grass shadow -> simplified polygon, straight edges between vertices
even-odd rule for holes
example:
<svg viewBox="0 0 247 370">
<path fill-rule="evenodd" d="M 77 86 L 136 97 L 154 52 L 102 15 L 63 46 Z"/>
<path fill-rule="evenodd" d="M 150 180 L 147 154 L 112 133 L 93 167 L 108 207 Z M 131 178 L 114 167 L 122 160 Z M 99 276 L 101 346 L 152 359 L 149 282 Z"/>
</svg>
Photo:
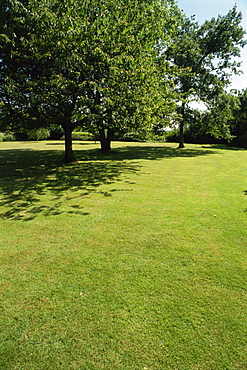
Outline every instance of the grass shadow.
<svg viewBox="0 0 247 370">
<path fill-rule="evenodd" d="M 90 150 L 76 151 L 76 157 L 80 160 L 117 160 L 121 161 L 128 160 L 160 160 L 165 158 L 169 159 L 181 157 L 194 157 L 215 154 L 216 151 L 204 149 L 191 149 L 183 148 L 185 149 L 180 149 L 164 146 L 153 146 L 149 145 L 143 146 L 133 145 L 131 146 L 119 147 L 111 153 L 102 154 L 99 150 L 94 149 Z"/>
<path fill-rule="evenodd" d="M 64 146 L 64 143 L 62 142 L 49 142 L 49 141 L 45 144 L 48 146 Z M 86 142 L 78 141 L 80 142 L 76 142 L 77 146 L 78 144 L 81 145 L 86 146 L 91 145 L 95 143 L 94 141 L 88 142 L 84 141 Z M 73 142 L 75 143 L 75 141 Z"/>
<path fill-rule="evenodd" d="M 210 144 L 212 145 L 202 146 L 202 148 L 211 149 L 219 149 L 224 150 L 241 151 L 246 151 L 247 149 L 247 148 L 237 147 L 232 146 L 225 144 L 227 145 L 221 144 Z"/>
<path fill-rule="evenodd" d="M 71 206 L 65 212 L 63 202 L 68 200 L 85 197 L 90 193 L 97 191 L 98 187 L 103 184 L 110 184 L 116 182 L 123 173 L 132 172 L 136 172 L 139 170 L 138 165 L 126 163 L 98 161 L 88 161 L 65 165 L 61 164 L 62 151 L 49 150 L 47 151 L 38 150 L 6 150 L 0 152 L 0 194 L 2 199 L 0 205 L 3 211 L 0 211 L 0 217 L 4 219 L 23 220 L 31 220 L 41 213 L 46 216 L 58 215 L 64 212 L 85 215 L 89 214 L 75 204 Z M 104 196 L 110 196 L 111 194 L 104 194 Z"/>
<path fill-rule="evenodd" d="M 82 207 L 75 204 L 71 204 L 71 200 L 76 202 L 77 197 L 81 199 L 93 192 L 99 192 L 104 196 L 111 196 L 115 189 L 108 192 L 100 192 L 99 187 L 104 184 L 111 184 L 119 181 L 122 174 L 137 173 L 141 167 L 140 159 L 157 160 L 164 158 L 189 157 L 212 154 L 215 152 L 208 150 L 187 149 L 179 150 L 162 146 L 137 146 L 119 147 L 116 152 L 105 155 L 94 149 L 88 150 L 79 150 L 75 152 L 79 162 L 69 165 L 64 165 L 60 163 L 63 152 L 58 150 L 9 149 L 0 151 L 0 194 L 2 199 L 0 203 L 0 218 L 15 220 L 31 220 L 40 214 L 47 216 L 55 216 L 65 212 L 84 216 L 88 214 Z M 63 207 L 65 200 L 67 206 Z"/>
</svg>

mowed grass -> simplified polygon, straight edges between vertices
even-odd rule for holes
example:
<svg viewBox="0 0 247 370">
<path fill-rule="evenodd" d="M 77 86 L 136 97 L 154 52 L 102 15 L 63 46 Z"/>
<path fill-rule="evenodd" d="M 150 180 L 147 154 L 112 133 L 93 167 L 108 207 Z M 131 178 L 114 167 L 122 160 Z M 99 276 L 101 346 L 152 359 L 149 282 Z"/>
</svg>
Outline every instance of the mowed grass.
<svg viewBox="0 0 247 370">
<path fill-rule="evenodd" d="M 115 154 L 105 155 L 98 153 L 98 144 L 83 142 L 73 143 L 79 163 L 64 166 L 60 163 L 63 153 L 63 143 L 59 142 L 23 143 L 0 143 L 0 270 L 1 288 L 0 317 L 0 369 L 22 370 L 39 369 L 49 370 L 64 369 L 115 369 L 132 370 L 177 369 L 182 370 L 247 369 L 247 273 L 246 269 L 247 243 L 247 151 L 215 146 L 188 145 L 182 150 L 176 149 L 177 144 L 163 143 L 114 143 Z"/>
</svg>

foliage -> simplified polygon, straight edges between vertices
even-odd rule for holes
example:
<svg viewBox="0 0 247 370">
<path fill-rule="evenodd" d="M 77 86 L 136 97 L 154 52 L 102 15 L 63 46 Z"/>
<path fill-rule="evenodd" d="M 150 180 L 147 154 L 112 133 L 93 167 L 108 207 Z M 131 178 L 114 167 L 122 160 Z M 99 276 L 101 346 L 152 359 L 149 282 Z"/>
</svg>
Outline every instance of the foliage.
<svg viewBox="0 0 247 370">
<path fill-rule="evenodd" d="M 9 141 L 14 141 L 16 139 L 14 134 L 11 132 L 0 132 L 0 142 Z"/>
<path fill-rule="evenodd" d="M 176 89 L 178 93 L 181 106 L 180 111 L 181 115 L 180 126 L 180 147 L 184 147 L 183 132 L 186 121 L 185 113 L 188 103 L 192 100 L 198 99 L 206 103 L 214 101 L 218 95 L 224 93 L 224 88 L 230 83 L 230 73 L 238 73 L 239 64 L 234 58 L 240 56 L 240 48 L 247 44 L 244 40 L 245 32 L 241 25 L 242 14 L 238 11 L 235 5 L 225 16 L 219 16 L 208 21 L 200 25 L 192 19 L 185 17 L 182 25 L 178 28 L 178 32 L 173 42 L 166 52 L 168 60 L 177 68 L 177 72 L 174 76 Z M 219 119 L 220 127 L 214 131 L 223 133 L 223 122 Z M 225 131 L 227 134 L 227 127 Z"/>
<path fill-rule="evenodd" d="M 42 127 L 38 129 L 33 129 L 27 132 L 27 135 L 29 139 L 34 140 L 40 141 L 41 140 L 47 139 L 50 135 L 50 130 L 46 128 L 42 128 Z"/>
<path fill-rule="evenodd" d="M 86 1 L 78 0 L 72 3 L 68 0 L 62 2 L 55 0 L 43 0 L 39 2 L 30 0 L 28 3 L 15 1 L 7 2 L 8 6 L 2 8 L 3 21 L 1 25 L 2 43 L 1 56 L 2 64 L 1 113 L 6 123 L 12 127 L 25 122 L 29 129 L 52 124 L 60 124 L 64 129 L 66 150 L 65 161 L 73 161 L 75 158 L 72 152 L 71 133 L 75 127 L 82 125 L 93 134 L 97 132 L 100 137 L 103 150 L 110 150 L 110 142 L 114 131 L 121 129 L 149 129 L 158 118 L 159 112 L 172 110 L 172 94 L 167 83 L 160 77 L 165 68 L 165 63 L 161 70 L 157 59 L 159 55 L 159 39 L 168 42 L 170 36 L 166 29 L 171 23 L 170 10 L 174 7 L 173 2 L 163 1 L 125 0 L 119 4 L 112 0 L 103 1 L 98 0 Z M 161 82 L 164 87 L 160 89 Z"/>
<path fill-rule="evenodd" d="M 76 131 L 72 133 L 72 139 L 75 140 L 92 141 L 96 141 L 97 137 L 92 134 L 88 132 L 84 132 Z"/>
<path fill-rule="evenodd" d="M 184 131 L 184 138 L 187 143 L 198 144 L 221 144 L 226 145 L 228 144 L 227 140 L 221 138 L 217 138 L 211 134 L 207 133 L 203 130 L 199 129 L 198 124 L 192 125 L 194 124 L 191 125 L 186 127 Z M 166 134 L 165 140 L 166 142 L 179 143 L 179 134 L 180 134 L 178 129 L 176 129 Z"/>
<path fill-rule="evenodd" d="M 199 25 L 193 20 L 188 19 L 172 0 L 163 1 L 125 0 L 119 3 L 112 0 L 77 0 L 72 3 L 68 0 L 62 2 L 57 0 L 27 1 L 8 0 L 1 3 L 0 14 L 0 83 L 0 111 L 1 131 L 8 130 L 14 132 L 20 137 L 28 131 L 41 128 L 51 128 L 52 135 L 61 135 L 50 127 L 62 126 L 64 132 L 65 144 L 65 162 L 75 161 L 72 146 L 72 132 L 77 126 L 101 139 L 101 150 L 108 152 L 111 148 L 111 141 L 115 135 L 119 135 L 144 139 L 160 133 L 174 118 L 175 100 L 180 100 L 179 114 L 180 132 L 182 136 L 186 118 L 187 103 L 194 98 L 213 102 L 229 81 L 229 71 L 237 73 L 239 64 L 231 59 L 239 55 L 240 49 L 246 43 L 243 39 L 244 31 L 240 25 L 242 15 L 235 6 L 225 15 Z M 221 126 L 212 131 L 218 135 L 229 132 L 221 119 Z M 217 125 L 219 121 L 211 120 Z"/>
<path fill-rule="evenodd" d="M 239 107 L 239 98 L 233 94 L 223 93 L 218 95 L 216 99 L 212 103 L 211 108 L 206 117 L 208 123 L 207 128 L 208 132 L 217 138 L 223 138 L 230 141 L 232 137 L 230 127 L 231 122 L 234 118 L 234 113 Z"/>
<path fill-rule="evenodd" d="M 223 93 L 216 96 L 211 102 L 207 104 L 208 108 L 207 110 L 201 111 L 194 109 L 187 108 L 184 114 L 184 118 L 186 122 L 186 127 L 184 131 L 184 137 L 187 142 L 192 143 L 225 143 L 230 142 L 233 138 L 231 126 L 234 121 L 236 112 L 239 108 L 239 97 L 231 93 Z M 167 140 L 179 142 L 179 130 L 175 130 L 168 136 Z"/>
<path fill-rule="evenodd" d="M 233 118 L 231 122 L 231 133 L 236 136 L 240 136 L 245 135 L 247 134 L 247 89 L 238 92 L 239 106 L 234 108 L 233 114 Z"/>
<path fill-rule="evenodd" d="M 147 135 L 147 131 L 146 133 L 144 129 L 143 132 L 138 131 L 138 132 L 135 131 L 119 132 L 115 135 L 114 134 L 114 139 L 118 141 L 133 142 L 144 142 L 150 138 Z"/>
<path fill-rule="evenodd" d="M 236 106 L 232 106 L 232 113 L 230 117 L 229 116 L 228 124 L 229 130 L 233 138 L 230 143 L 234 146 L 239 147 L 246 148 L 247 146 L 247 91 L 246 89 L 241 91 L 235 92 L 237 91 L 232 91 L 232 95 L 234 95 L 236 100 L 237 98 L 238 100 L 238 105 Z"/>
</svg>

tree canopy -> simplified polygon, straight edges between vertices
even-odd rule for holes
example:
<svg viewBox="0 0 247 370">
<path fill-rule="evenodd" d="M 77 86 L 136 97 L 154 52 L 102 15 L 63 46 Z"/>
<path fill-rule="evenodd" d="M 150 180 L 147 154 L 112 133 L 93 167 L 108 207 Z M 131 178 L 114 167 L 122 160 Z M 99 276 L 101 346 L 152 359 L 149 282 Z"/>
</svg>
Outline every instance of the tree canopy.
<svg viewBox="0 0 247 370">
<path fill-rule="evenodd" d="M 166 52 L 168 60 L 177 68 L 177 72 L 174 77 L 175 81 L 175 88 L 178 93 L 181 104 L 180 140 L 179 147 L 184 147 L 183 133 L 185 122 L 185 109 L 190 100 L 194 100 L 198 99 L 206 103 L 212 102 L 218 95 L 223 93 L 225 88 L 230 82 L 231 73 L 238 73 L 240 65 L 234 58 L 240 56 L 240 49 L 245 46 L 246 42 L 244 39 L 245 31 L 241 25 L 242 16 L 241 12 L 238 12 L 236 5 L 225 15 L 214 18 L 199 25 L 194 19 L 190 19 L 184 16 L 181 24 L 178 28 L 175 38 Z"/>
<path fill-rule="evenodd" d="M 76 126 L 82 125 L 92 132 L 99 132 L 102 151 L 109 151 L 113 131 L 128 128 L 141 129 L 151 127 L 152 123 L 158 119 L 160 111 L 171 110 L 171 93 L 168 84 L 164 85 L 162 76 L 165 66 L 158 63 L 159 53 L 159 39 L 169 43 L 170 36 L 165 32 L 168 23 L 171 24 L 170 9 L 175 5 L 167 1 L 125 0 L 119 3 L 112 0 L 73 1 L 43 0 L 39 2 L 31 0 L 27 1 L 8 1 L 1 11 L 4 15 L 1 27 L 1 57 L 2 62 L 1 75 L 2 82 L 1 97 L 1 112 L 5 121 L 12 126 L 27 124 L 33 126 L 56 124 L 62 125 L 65 133 L 65 143 L 66 151 L 64 161 L 69 162 L 75 160 L 72 150 L 71 133 Z"/>
<path fill-rule="evenodd" d="M 196 98 L 209 103 L 215 101 L 230 81 L 230 73 L 238 73 L 239 64 L 233 59 L 240 55 L 240 48 L 245 45 L 243 29 L 241 25 L 242 16 L 235 6 L 224 16 L 219 16 L 200 25 L 192 19 L 188 19 L 173 0 L 123 0 L 119 2 L 112 0 L 39 0 L 7 0 L 0 3 L 0 125 L 14 131 L 37 129 L 41 127 L 49 128 L 53 124 L 62 126 L 65 136 L 65 153 L 64 162 L 72 162 L 76 160 L 72 148 L 72 131 L 79 126 L 99 136 L 102 152 L 111 151 L 111 143 L 114 133 L 123 132 L 130 130 L 147 132 L 158 125 L 162 127 L 166 117 L 171 117 L 175 110 L 176 102 L 180 100 L 180 147 L 183 147 L 183 132 L 186 106 L 190 99 Z"/>
</svg>

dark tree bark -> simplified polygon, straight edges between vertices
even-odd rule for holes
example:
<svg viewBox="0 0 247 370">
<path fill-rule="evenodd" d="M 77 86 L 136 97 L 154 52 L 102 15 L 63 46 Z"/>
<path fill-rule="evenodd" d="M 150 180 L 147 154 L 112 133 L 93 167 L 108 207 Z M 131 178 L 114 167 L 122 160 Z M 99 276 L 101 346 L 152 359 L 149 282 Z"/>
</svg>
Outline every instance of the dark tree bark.
<svg viewBox="0 0 247 370">
<path fill-rule="evenodd" d="M 70 163 L 77 162 L 76 158 L 73 151 L 72 144 L 72 133 L 73 131 L 76 127 L 84 125 L 87 121 L 88 119 L 89 118 L 85 117 L 84 118 L 73 123 L 70 123 L 72 122 L 68 120 L 66 123 L 62 124 L 63 130 L 64 128 L 65 140 L 65 155 L 62 161 L 64 163 Z"/>
<path fill-rule="evenodd" d="M 112 111 L 109 109 L 107 112 L 107 117 L 105 117 L 107 123 L 106 124 L 106 128 L 103 120 L 98 126 L 100 139 L 101 149 L 101 150 L 103 153 L 107 153 L 111 151 L 111 142 L 113 138 L 113 129 L 111 128 L 113 125 L 112 115 Z M 96 101 L 99 105 L 100 103 L 100 97 L 99 92 L 96 97 Z"/>
<path fill-rule="evenodd" d="M 65 135 L 65 155 L 62 161 L 64 163 L 72 163 L 77 161 L 72 148 L 72 134 L 73 128 L 71 124 L 66 124 L 68 125 L 63 125 L 63 127 Z"/>
<path fill-rule="evenodd" d="M 183 101 L 182 106 L 182 112 L 181 110 L 182 117 L 182 121 L 180 122 L 179 129 L 179 144 L 178 148 L 183 148 L 185 147 L 184 142 L 184 132 L 185 116 L 185 104 Z"/>
<path fill-rule="evenodd" d="M 104 153 L 110 152 L 111 150 L 111 143 L 113 136 L 113 129 L 109 128 L 106 130 L 103 128 L 101 128 L 99 129 L 100 137 L 101 151 Z M 107 130 L 107 134 L 106 132 Z"/>
</svg>

